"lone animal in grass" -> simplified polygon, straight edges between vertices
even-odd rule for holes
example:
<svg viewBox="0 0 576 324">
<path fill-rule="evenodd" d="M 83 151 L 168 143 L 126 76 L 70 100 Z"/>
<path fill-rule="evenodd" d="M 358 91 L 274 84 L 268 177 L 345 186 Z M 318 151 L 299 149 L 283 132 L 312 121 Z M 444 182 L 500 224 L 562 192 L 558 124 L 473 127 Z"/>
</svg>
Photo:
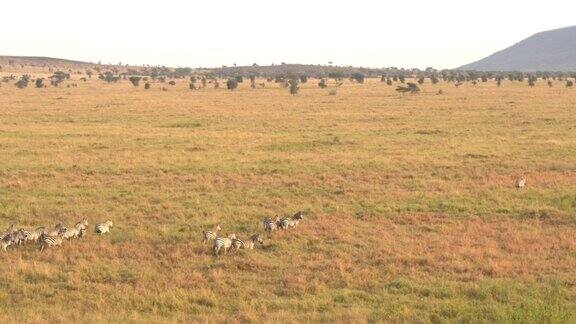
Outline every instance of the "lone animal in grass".
<svg viewBox="0 0 576 324">
<path fill-rule="evenodd" d="M 213 252 L 215 256 L 218 256 L 220 251 L 223 250 L 226 255 L 228 251 L 231 248 L 233 240 L 237 238 L 235 234 L 231 234 L 227 236 L 229 237 L 218 237 L 214 240 L 213 247 Z"/>
<path fill-rule="evenodd" d="M 206 243 L 212 240 L 216 239 L 216 238 L 218 234 L 221 230 L 221 228 L 219 224 L 218 224 L 212 229 L 214 230 L 205 230 L 202 232 L 203 236 L 203 238 L 202 243 Z"/>
<path fill-rule="evenodd" d="M 414 83 L 407 83 L 407 85 L 405 86 L 399 85 L 396 89 L 396 91 L 402 94 L 405 93 L 409 93 L 414 94 L 419 92 L 420 90 L 420 88 Z"/>
<path fill-rule="evenodd" d="M 514 184 L 517 189 L 521 189 L 525 187 L 526 183 L 526 179 L 525 177 L 521 177 L 521 178 L 516 179 Z"/>
<path fill-rule="evenodd" d="M 263 244 L 263 240 L 261 239 L 259 234 L 254 234 L 247 240 L 242 240 L 238 238 L 236 238 L 232 239 L 232 248 L 234 252 L 238 252 L 241 249 L 248 249 L 252 250 L 254 247 L 256 243 L 258 243 Z"/>
<path fill-rule="evenodd" d="M 64 235 L 67 231 L 66 227 L 62 227 L 58 230 L 58 234 L 54 235 L 49 235 L 44 233 L 40 236 L 39 240 L 40 246 L 40 251 L 42 252 L 46 247 L 50 247 L 59 246 L 61 245 L 64 239 Z"/>
<path fill-rule="evenodd" d="M 110 232 L 110 228 L 114 227 L 113 226 L 113 222 L 110 220 L 107 221 L 103 223 L 97 224 L 96 224 L 95 228 L 95 232 L 100 235 Z"/>
</svg>

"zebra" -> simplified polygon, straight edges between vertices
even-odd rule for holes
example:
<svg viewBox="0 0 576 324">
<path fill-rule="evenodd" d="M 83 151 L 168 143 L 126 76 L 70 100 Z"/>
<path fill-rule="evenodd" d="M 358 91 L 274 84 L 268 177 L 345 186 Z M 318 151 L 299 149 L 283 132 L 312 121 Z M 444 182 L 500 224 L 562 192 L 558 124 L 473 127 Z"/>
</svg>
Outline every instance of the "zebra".
<svg viewBox="0 0 576 324">
<path fill-rule="evenodd" d="M 292 219 L 294 223 L 294 227 L 298 225 L 300 221 L 302 221 L 304 216 L 302 211 L 298 211 L 292 218 Z"/>
<path fill-rule="evenodd" d="M 203 236 L 203 240 L 202 243 L 204 243 L 204 244 L 210 240 L 215 240 L 218 234 L 221 230 L 221 228 L 219 224 L 218 224 L 212 229 L 214 230 L 205 230 L 202 232 Z"/>
<path fill-rule="evenodd" d="M 229 237 L 218 237 L 214 240 L 213 247 L 213 252 L 215 256 L 219 256 L 218 255 L 221 249 L 225 250 L 224 251 L 224 254 L 227 254 L 228 249 L 232 246 L 232 241 L 237 238 L 235 234 L 231 234 L 227 236 Z"/>
<path fill-rule="evenodd" d="M 39 227 L 35 229 L 28 231 L 27 241 L 29 241 L 38 242 L 39 238 L 40 238 L 41 234 L 45 233 L 46 231 L 44 227 Z"/>
<path fill-rule="evenodd" d="M 294 221 L 291 218 L 285 217 L 281 219 L 278 216 L 276 221 L 278 228 L 284 230 L 291 228 L 296 226 Z"/>
<path fill-rule="evenodd" d="M 58 235 L 49 235 L 45 233 L 41 234 L 39 239 L 40 245 L 40 251 L 42 252 L 46 247 L 59 246 L 62 244 L 64 236 L 67 230 L 63 225 L 58 231 Z"/>
<path fill-rule="evenodd" d="M 85 220 L 74 224 L 76 225 L 72 228 L 67 230 L 64 234 L 64 238 L 68 239 L 75 238 L 80 238 L 84 236 L 87 228 L 88 223 L 87 220 Z"/>
<path fill-rule="evenodd" d="M 28 237 L 30 233 L 27 231 L 23 229 L 20 229 L 15 232 L 11 234 L 13 239 L 13 242 L 14 244 L 19 246 L 26 242 Z"/>
<path fill-rule="evenodd" d="M 13 244 L 13 239 L 12 235 L 8 234 L 9 235 L 4 235 L 0 240 L 0 247 L 3 251 L 7 251 L 7 248 Z"/>
<path fill-rule="evenodd" d="M 270 217 L 266 217 L 263 221 L 263 224 L 265 232 L 269 233 L 267 234 L 269 235 L 278 228 L 277 223 L 273 221 Z"/>
<path fill-rule="evenodd" d="M 111 229 L 113 226 L 113 222 L 110 220 L 107 221 L 103 223 L 97 224 L 96 224 L 95 228 L 95 232 L 100 235 L 106 233 L 110 231 L 110 227 Z"/>
<path fill-rule="evenodd" d="M 253 249 L 256 243 L 258 243 L 263 244 L 263 240 L 261 239 L 259 234 L 254 234 L 246 241 L 236 238 L 232 240 L 232 247 L 235 252 L 238 252 L 238 250 L 243 249 Z"/>
<path fill-rule="evenodd" d="M 4 232 L 1 236 L 0 234 L 0 238 L 2 238 L 12 234 L 18 231 L 18 229 L 16 229 L 14 224 L 11 224 Z"/>
<path fill-rule="evenodd" d="M 88 222 L 85 218 L 83 221 L 79 222 L 75 225 L 75 227 L 78 231 L 78 238 L 82 238 L 85 234 L 86 231 L 88 227 Z"/>
<path fill-rule="evenodd" d="M 521 189 L 525 187 L 526 183 L 526 178 L 524 177 L 522 177 L 515 180 L 515 186 L 517 189 Z"/>
<path fill-rule="evenodd" d="M 59 223 L 55 225 L 53 229 L 46 231 L 45 231 L 42 233 L 48 236 L 56 236 L 60 234 L 62 233 L 60 232 L 66 232 L 68 228 L 61 223 Z"/>
</svg>

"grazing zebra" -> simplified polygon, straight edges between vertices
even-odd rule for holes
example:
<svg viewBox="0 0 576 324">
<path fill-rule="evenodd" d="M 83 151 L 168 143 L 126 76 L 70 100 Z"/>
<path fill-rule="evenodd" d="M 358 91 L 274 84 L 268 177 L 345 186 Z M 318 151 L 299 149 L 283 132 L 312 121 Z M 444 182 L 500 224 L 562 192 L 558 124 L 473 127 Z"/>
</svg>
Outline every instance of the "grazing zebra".
<svg viewBox="0 0 576 324">
<path fill-rule="evenodd" d="M 7 248 L 13 244 L 13 240 L 12 235 L 8 234 L 10 235 L 4 235 L 0 240 L 0 247 L 3 251 L 7 251 Z"/>
<path fill-rule="evenodd" d="M 263 244 L 263 240 L 260 238 L 259 234 L 254 234 L 246 241 L 236 238 L 232 240 L 232 247 L 235 252 L 236 252 L 241 249 L 253 249 L 256 243 L 258 243 Z"/>
<path fill-rule="evenodd" d="M 264 229 L 268 234 L 269 236 L 273 231 L 277 230 L 277 223 L 273 221 L 270 217 L 266 217 L 263 222 Z"/>
<path fill-rule="evenodd" d="M 214 230 L 205 230 L 202 232 L 203 236 L 203 240 L 202 243 L 205 243 L 209 241 L 210 240 L 215 240 L 218 234 L 221 230 L 221 228 L 219 224 L 218 224 L 212 229 Z"/>
<path fill-rule="evenodd" d="M 526 183 L 526 181 L 525 177 L 522 177 L 515 180 L 515 186 L 517 189 L 521 189 L 525 187 Z"/>
<path fill-rule="evenodd" d="M 41 235 L 39 239 L 40 247 L 40 251 L 42 252 L 46 247 L 59 246 L 62 244 L 64 235 L 66 233 L 67 229 L 63 226 L 59 230 L 57 235 L 49 235 L 45 233 L 41 234 Z"/>
<path fill-rule="evenodd" d="M 231 234 L 227 236 L 229 237 L 217 237 L 214 241 L 213 245 L 213 249 L 214 255 L 218 256 L 219 253 L 222 248 L 224 250 L 224 254 L 227 254 L 228 249 L 232 246 L 232 241 L 237 238 L 235 234 Z"/>
<path fill-rule="evenodd" d="M 111 230 L 109 229 L 113 227 L 113 222 L 110 220 L 107 221 L 103 223 L 97 224 L 96 223 L 95 230 L 97 234 L 103 234 L 108 232 Z"/>
<path fill-rule="evenodd" d="M 290 218 L 286 217 L 281 219 L 278 217 L 277 218 L 277 225 L 279 229 L 285 230 L 296 226 L 294 221 Z"/>
</svg>

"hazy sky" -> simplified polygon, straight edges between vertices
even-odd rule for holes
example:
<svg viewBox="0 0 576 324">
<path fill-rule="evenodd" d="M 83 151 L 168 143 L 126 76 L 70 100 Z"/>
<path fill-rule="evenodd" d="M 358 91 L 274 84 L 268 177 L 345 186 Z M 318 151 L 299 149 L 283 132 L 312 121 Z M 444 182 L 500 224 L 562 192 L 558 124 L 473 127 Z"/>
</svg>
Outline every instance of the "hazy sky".
<svg viewBox="0 0 576 324">
<path fill-rule="evenodd" d="M 280 62 L 322 64 L 332 61 L 338 65 L 381 67 L 389 66 L 451 68 L 479 59 L 540 31 L 576 25 L 576 1 L 508 1 L 504 0 L 454 1 L 450 0 L 364 1 L 315 1 L 311 0 L 265 1 L 235 0 L 203 1 L 114 1 L 104 0 L 94 1 L 42 0 L 38 1 L 6 1 L 0 5 L 0 20 L 3 26 L 0 36 L 0 55 L 47 56 L 97 62 L 199 67 L 204 66 L 267 64 Z"/>
</svg>

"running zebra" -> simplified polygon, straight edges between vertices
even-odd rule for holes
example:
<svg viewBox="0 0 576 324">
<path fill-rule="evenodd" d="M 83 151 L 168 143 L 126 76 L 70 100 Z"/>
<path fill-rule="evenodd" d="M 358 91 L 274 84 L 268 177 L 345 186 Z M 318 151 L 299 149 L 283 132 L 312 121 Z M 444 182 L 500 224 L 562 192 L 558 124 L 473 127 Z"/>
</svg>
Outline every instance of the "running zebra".
<svg viewBox="0 0 576 324">
<path fill-rule="evenodd" d="M 217 239 L 216 238 L 218 234 L 221 230 L 221 228 L 219 224 L 218 224 L 212 229 L 214 230 L 205 230 L 202 232 L 203 236 L 203 241 L 201 242 L 205 244 L 211 240 Z"/>
<path fill-rule="evenodd" d="M 88 227 L 88 222 L 86 219 L 82 221 L 77 223 L 74 227 L 78 229 L 78 234 L 77 238 L 81 238 L 84 237 Z"/>
<path fill-rule="evenodd" d="M 3 251 L 7 251 L 7 248 L 13 244 L 13 242 L 12 235 L 8 234 L 9 235 L 4 235 L 0 240 L 0 247 Z"/>
<path fill-rule="evenodd" d="M 263 240 L 261 239 L 259 234 L 254 234 L 246 241 L 236 238 L 232 239 L 232 247 L 234 251 L 234 252 L 238 252 L 241 249 L 253 249 L 256 243 L 258 243 L 263 244 Z"/>
<path fill-rule="evenodd" d="M 291 218 L 285 217 L 281 219 L 278 216 L 276 221 L 278 228 L 284 230 L 295 227 L 295 223 Z"/>
<path fill-rule="evenodd" d="M 11 233 L 13 240 L 13 244 L 19 246 L 26 242 L 29 235 L 29 232 L 23 229 L 20 229 L 18 230 L 12 234 Z"/>
<path fill-rule="evenodd" d="M 88 223 L 87 220 L 85 220 L 75 224 L 74 228 L 69 229 L 65 232 L 63 237 L 67 239 L 78 238 L 80 238 L 84 236 L 87 228 Z"/>
<path fill-rule="evenodd" d="M 103 223 L 97 224 L 96 223 L 95 230 L 96 233 L 101 235 L 110 231 L 110 227 L 111 229 L 113 226 L 113 222 L 110 220 L 107 221 Z"/>
<path fill-rule="evenodd" d="M 213 251 L 215 256 L 219 255 L 220 250 L 224 249 L 224 254 L 227 254 L 228 248 L 229 250 L 232 245 L 232 241 L 237 238 L 235 234 L 231 234 L 227 236 L 229 237 L 218 237 L 214 240 L 213 247 Z"/>
<path fill-rule="evenodd" d="M 273 221 L 270 217 L 266 217 L 263 222 L 264 229 L 270 236 L 273 231 L 277 230 L 277 223 Z"/>
<path fill-rule="evenodd" d="M 63 231 L 65 232 L 67 229 L 68 228 L 61 223 L 59 223 L 55 225 L 53 229 L 46 231 L 43 233 L 49 236 L 55 236 L 59 235 Z"/>
<path fill-rule="evenodd" d="M 65 226 L 62 226 L 59 230 L 57 235 L 49 235 L 45 233 L 41 234 L 40 238 L 39 239 L 40 245 L 40 249 L 41 253 L 46 247 L 60 246 L 62 244 L 64 235 L 65 234 L 67 230 Z"/>
<path fill-rule="evenodd" d="M 41 234 L 45 233 L 46 231 L 44 227 L 40 227 L 33 230 L 28 231 L 27 241 L 38 242 L 39 238 L 40 238 Z"/>
<path fill-rule="evenodd" d="M 292 219 L 294 223 L 294 226 L 296 226 L 298 225 L 300 221 L 302 221 L 304 216 L 302 211 L 298 211 L 293 217 Z"/>
</svg>

